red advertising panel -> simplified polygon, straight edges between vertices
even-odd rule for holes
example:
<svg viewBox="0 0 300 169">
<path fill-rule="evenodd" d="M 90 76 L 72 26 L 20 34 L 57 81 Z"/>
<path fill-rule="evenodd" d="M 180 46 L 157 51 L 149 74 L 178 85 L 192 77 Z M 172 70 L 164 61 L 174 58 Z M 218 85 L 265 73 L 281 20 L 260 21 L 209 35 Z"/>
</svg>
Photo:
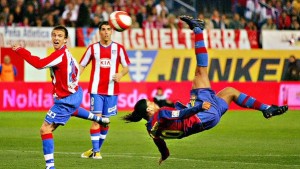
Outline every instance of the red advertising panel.
<svg viewBox="0 0 300 169">
<path fill-rule="evenodd" d="M 7 111 L 35 111 L 48 110 L 53 104 L 53 98 L 51 92 L 52 87 L 51 83 L 43 83 L 45 82 L 37 83 L 31 83 L 17 82 L 13 83 L 5 82 L 7 83 L 4 82 L 0 83 L 0 99 L 1 103 L 0 108 L 0 112 Z"/>
<path fill-rule="evenodd" d="M 0 112 L 13 111 L 47 111 L 53 104 L 53 100 L 51 91 L 53 86 L 49 82 L 33 83 L 15 82 L 17 83 L 0 83 Z M 119 96 L 118 107 L 119 110 L 131 110 L 139 99 L 147 98 L 151 101 L 155 94 L 157 87 L 161 87 L 164 91 L 164 95 L 172 101 L 180 101 L 186 104 L 189 100 L 189 92 L 191 88 L 191 82 L 170 82 L 136 83 L 126 82 L 121 84 L 121 88 Z M 286 103 L 294 109 L 300 109 L 299 93 L 300 83 L 283 84 L 275 82 L 261 82 L 253 83 L 249 82 L 241 83 L 234 83 L 220 82 L 218 83 L 212 83 L 212 88 L 217 92 L 226 87 L 233 87 L 267 104 L 276 104 L 283 105 L 283 95 L 282 88 L 289 89 L 288 98 Z M 84 91 L 82 106 L 89 109 L 89 104 L 88 83 L 80 83 Z M 232 103 L 229 109 L 243 109 Z"/>
<path fill-rule="evenodd" d="M 279 101 L 278 99 L 279 104 L 285 104 L 289 105 L 289 108 L 292 109 L 300 109 L 300 83 L 282 83 L 284 84 L 280 84 Z"/>
<path fill-rule="evenodd" d="M 24 60 L 20 57 L 17 56 L 14 51 L 10 48 L 0 48 L 1 52 L 0 50 L 0 63 L 3 63 L 3 59 L 5 56 L 9 56 L 11 59 L 11 63 L 16 67 L 17 71 L 17 75 L 15 79 L 15 81 L 24 81 Z"/>
</svg>

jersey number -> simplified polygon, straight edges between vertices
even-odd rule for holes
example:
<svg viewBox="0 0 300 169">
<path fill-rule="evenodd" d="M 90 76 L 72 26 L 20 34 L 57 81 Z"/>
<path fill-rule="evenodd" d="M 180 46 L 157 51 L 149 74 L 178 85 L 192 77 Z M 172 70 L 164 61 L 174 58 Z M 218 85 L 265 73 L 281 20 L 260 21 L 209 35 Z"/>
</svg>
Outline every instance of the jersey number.
<svg viewBox="0 0 300 169">
<path fill-rule="evenodd" d="M 54 118 L 55 118 L 56 114 L 57 113 L 55 113 L 50 110 L 49 110 L 47 114 L 49 117 Z"/>
<path fill-rule="evenodd" d="M 179 138 L 183 135 L 183 131 L 175 130 L 164 130 L 160 133 L 162 134 L 161 138 L 164 139 L 175 139 Z"/>
</svg>

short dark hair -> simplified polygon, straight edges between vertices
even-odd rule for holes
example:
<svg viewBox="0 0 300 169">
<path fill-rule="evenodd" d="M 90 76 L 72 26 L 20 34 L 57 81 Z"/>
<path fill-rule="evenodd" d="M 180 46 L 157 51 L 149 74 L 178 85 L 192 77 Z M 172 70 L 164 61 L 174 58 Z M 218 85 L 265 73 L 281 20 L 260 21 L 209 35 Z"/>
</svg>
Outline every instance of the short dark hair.
<svg viewBox="0 0 300 169">
<path fill-rule="evenodd" d="M 101 22 L 100 22 L 98 26 L 99 30 L 101 30 L 102 26 L 105 25 L 110 25 L 108 21 L 103 21 Z"/>
<path fill-rule="evenodd" d="M 131 113 L 123 117 L 123 121 L 124 120 L 128 122 L 137 122 L 141 120 L 142 119 L 149 120 L 148 114 L 147 111 L 147 101 L 146 99 L 142 99 L 140 100 L 136 103 L 134 107 L 134 111 Z"/>
<path fill-rule="evenodd" d="M 295 55 L 290 55 L 290 58 L 293 58 L 295 61 L 296 59 Z"/>
<path fill-rule="evenodd" d="M 57 25 L 59 26 L 56 26 L 52 29 L 55 30 L 63 30 L 65 33 L 65 38 L 68 38 L 68 31 L 66 27 L 62 25 Z"/>
<path fill-rule="evenodd" d="M 162 87 L 158 86 L 160 87 L 157 87 L 157 90 L 163 90 Z"/>
</svg>

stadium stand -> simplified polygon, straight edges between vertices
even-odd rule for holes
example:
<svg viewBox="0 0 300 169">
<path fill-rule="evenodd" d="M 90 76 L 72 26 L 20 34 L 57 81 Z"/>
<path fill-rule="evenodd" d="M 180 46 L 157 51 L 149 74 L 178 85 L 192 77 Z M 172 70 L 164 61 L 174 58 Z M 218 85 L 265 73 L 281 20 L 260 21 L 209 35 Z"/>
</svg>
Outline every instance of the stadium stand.
<svg viewBox="0 0 300 169">
<path fill-rule="evenodd" d="M 178 29 L 188 27 L 177 18 L 183 13 L 190 14 L 205 20 L 207 29 L 238 29 L 255 30 L 259 31 L 263 29 L 292 30 L 300 30 L 300 0 L 216 0 L 212 1 L 206 0 L 184 0 L 186 1 L 178 0 L 173 1 L 169 0 L 75 0 L 66 0 L 68 1 L 59 0 L 1 0 L 0 7 L 0 26 L 38 27 L 49 27 L 57 25 L 62 25 L 79 28 L 84 27 L 97 27 L 99 22 L 108 20 L 109 14 L 117 10 L 127 11 L 134 19 L 134 24 L 132 24 L 132 29 L 137 28 L 155 29 L 156 28 L 174 28 Z"/>
</svg>

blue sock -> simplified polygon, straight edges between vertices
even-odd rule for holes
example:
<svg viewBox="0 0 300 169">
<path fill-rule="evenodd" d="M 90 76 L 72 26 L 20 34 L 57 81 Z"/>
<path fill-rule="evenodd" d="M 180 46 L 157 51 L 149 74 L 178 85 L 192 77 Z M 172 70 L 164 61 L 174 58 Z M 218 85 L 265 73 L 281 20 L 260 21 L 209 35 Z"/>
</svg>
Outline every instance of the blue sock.
<svg viewBox="0 0 300 169">
<path fill-rule="evenodd" d="M 195 52 L 197 61 L 197 65 L 203 67 L 207 67 L 208 65 L 208 55 L 206 47 L 204 42 L 203 31 L 199 27 L 195 27 L 194 29 L 195 37 Z"/>
<path fill-rule="evenodd" d="M 46 164 L 46 168 L 51 168 L 53 166 L 54 168 L 54 144 L 53 137 L 52 133 L 48 133 L 50 134 L 45 134 L 41 135 L 42 139 L 43 149 L 44 156 Z"/>
<path fill-rule="evenodd" d="M 102 117 L 97 116 L 89 111 L 88 111 L 85 109 L 81 107 L 79 107 L 77 111 L 75 111 L 72 115 L 80 118 L 92 120 L 91 121 L 99 122 L 101 118 Z"/>
<path fill-rule="evenodd" d="M 99 129 L 90 129 L 90 133 L 92 144 L 93 150 L 94 152 L 98 152 L 100 151 L 99 146 L 100 131 L 100 127 Z"/>
<path fill-rule="evenodd" d="M 269 105 L 262 103 L 254 98 L 243 93 L 241 93 L 238 97 L 236 103 L 237 104 L 242 107 L 255 109 L 258 110 L 262 110 L 260 111 L 266 110 L 269 106 Z"/>
<path fill-rule="evenodd" d="M 99 144 L 99 148 L 101 151 L 101 148 L 103 144 L 103 143 L 106 138 L 109 128 L 108 126 L 106 127 L 101 126 Z"/>
</svg>

